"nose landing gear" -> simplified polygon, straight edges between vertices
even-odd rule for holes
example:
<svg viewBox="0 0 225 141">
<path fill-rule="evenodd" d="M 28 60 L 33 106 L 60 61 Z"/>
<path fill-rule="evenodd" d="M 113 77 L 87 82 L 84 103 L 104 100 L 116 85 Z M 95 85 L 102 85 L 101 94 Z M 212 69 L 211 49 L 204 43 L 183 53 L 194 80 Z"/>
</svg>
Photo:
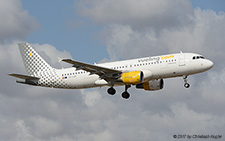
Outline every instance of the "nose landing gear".
<svg viewBox="0 0 225 141">
<path fill-rule="evenodd" d="M 189 88 L 190 86 L 190 85 L 187 81 L 187 76 L 183 76 L 184 82 L 185 82 L 184 86 L 185 88 Z"/>
</svg>

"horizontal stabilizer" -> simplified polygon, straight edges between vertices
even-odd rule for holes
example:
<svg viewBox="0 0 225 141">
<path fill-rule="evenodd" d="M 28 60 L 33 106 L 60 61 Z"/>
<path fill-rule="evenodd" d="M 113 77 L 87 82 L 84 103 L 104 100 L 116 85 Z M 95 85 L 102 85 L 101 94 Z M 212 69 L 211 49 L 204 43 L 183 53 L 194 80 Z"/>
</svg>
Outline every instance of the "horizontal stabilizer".
<svg viewBox="0 0 225 141">
<path fill-rule="evenodd" d="M 18 74 L 8 74 L 8 75 L 22 79 L 31 80 L 38 80 L 41 79 L 36 77 L 24 75 Z"/>
</svg>

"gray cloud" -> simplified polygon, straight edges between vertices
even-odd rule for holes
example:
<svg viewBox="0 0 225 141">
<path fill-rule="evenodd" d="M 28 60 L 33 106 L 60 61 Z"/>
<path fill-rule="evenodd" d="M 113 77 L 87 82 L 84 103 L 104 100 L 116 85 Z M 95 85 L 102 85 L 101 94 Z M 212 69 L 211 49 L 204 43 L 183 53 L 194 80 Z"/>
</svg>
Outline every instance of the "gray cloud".
<svg viewBox="0 0 225 141">
<path fill-rule="evenodd" d="M 23 9 L 21 4 L 20 0 L 1 0 L 0 11 L 0 20 L 1 18 L 0 27 L 1 30 L 0 35 L 0 42 L 9 41 L 7 40 L 14 39 L 22 39 L 25 37 L 30 33 L 36 29 L 39 25 L 35 19 L 33 18 L 35 17 L 30 16 L 27 11 Z"/>
<path fill-rule="evenodd" d="M 71 67 L 71 65 L 69 64 L 64 63 L 59 60 L 63 59 L 72 58 L 71 54 L 64 50 L 65 51 L 60 51 L 56 49 L 57 48 L 49 44 L 45 44 L 41 45 L 37 44 L 33 44 L 34 48 L 38 51 L 41 56 L 54 67 L 60 69 L 64 67 Z"/>
<path fill-rule="evenodd" d="M 188 52 L 196 52 L 204 55 L 208 57 L 214 61 L 220 61 L 223 57 L 224 47 L 224 42 L 223 38 L 225 33 L 224 32 L 225 27 L 224 26 L 225 16 L 224 11 L 218 14 L 211 10 L 207 10 L 195 9 L 193 19 L 193 25 L 184 26 L 181 30 L 181 28 L 171 30 L 166 28 L 157 35 L 156 31 L 151 29 L 147 31 L 137 31 L 133 29 L 130 25 L 126 25 L 114 24 L 108 25 L 101 31 L 102 40 L 107 46 L 108 51 L 112 59 L 121 58 L 125 59 L 128 58 L 146 56 L 156 55 L 168 53 L 172 53 L 181 51 Z M 128 54 L 127 50 L 130 50 Z"/>
<path fill-rule="evenodd" d="M 129 25 L 136 30 L 145 30 L 148 28 L 153 28 L 159 30 L 166 28 L 178 28 L 191 22 L 191 17 L 193 14 L 193 10 L 190 1 L 185 0 L 179 1 L 181 0 L 160 0 L 156 1 L 136 0 L 131 1 L 127 0 L 120 1 L 120 0 L 113 1 L 111 0 L 99 0 L 93 1 L 89 0 L 85 0 L 80 2 L 77 6 L 78 10 L 82 15 L 91 19 L 96 23 L 105 24 L 110 24 L 115 23 L 125 25 Z"/>
</svg>

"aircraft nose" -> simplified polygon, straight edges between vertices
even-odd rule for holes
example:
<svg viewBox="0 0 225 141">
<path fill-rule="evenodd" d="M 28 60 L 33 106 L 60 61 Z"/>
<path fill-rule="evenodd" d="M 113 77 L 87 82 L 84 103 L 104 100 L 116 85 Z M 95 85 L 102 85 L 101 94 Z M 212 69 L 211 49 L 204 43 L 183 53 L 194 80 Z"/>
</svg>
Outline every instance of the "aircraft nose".
<svg viewBox="0 0 225 141">
<path fill-rule="evenodd" d="M 207 61 L 206 65 L 208 69 L 211 69 L 214 65 L 214 63 L 212 61 L 208 60 Z"/>
</svg>

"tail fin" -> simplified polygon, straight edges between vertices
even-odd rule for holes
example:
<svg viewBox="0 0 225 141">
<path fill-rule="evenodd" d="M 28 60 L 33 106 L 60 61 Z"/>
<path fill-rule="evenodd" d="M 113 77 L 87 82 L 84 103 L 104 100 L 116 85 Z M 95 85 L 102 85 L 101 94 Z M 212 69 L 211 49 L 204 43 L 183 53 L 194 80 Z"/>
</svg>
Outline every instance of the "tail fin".
<svg viewBox="0 0 225 141">
<path fill-rule="evenodd" d="M 22 56 L 25 67 L 28 74 L 32 76 L 38 76 L 39 73 L 45 71 L 51 71 L 53 69 L 39 54 L 33 49 L 29 43 L 19 43 L 18 45 L 20 50 L 21 56 Z"/>
</svg>

